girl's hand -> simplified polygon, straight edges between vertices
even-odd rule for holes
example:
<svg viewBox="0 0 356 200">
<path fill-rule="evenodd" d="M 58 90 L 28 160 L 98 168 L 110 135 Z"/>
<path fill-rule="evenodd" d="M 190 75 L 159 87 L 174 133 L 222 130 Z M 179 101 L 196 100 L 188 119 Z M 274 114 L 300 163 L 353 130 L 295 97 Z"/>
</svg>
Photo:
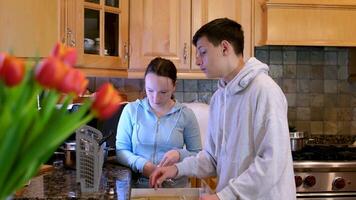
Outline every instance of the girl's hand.
<svg viewBox="0 0 356 200">
<path fill-rule="evenodd" d="M 156 166 L 151 162 L 149 161 L 145 163 L 143 170 L 143 175 L 146 177 L 150 177 L 150 176 L 152 173 L 156 168 Z"/>
<path fill-rule="evenodd" d="M 176 163 L 180 160 L 180 155 L 178 151 L 176 150 L 171 150 L 167 152 L 166 152 L 158 166 L 159 167 L 169 166 L 172 165 Z"/>
</svg>

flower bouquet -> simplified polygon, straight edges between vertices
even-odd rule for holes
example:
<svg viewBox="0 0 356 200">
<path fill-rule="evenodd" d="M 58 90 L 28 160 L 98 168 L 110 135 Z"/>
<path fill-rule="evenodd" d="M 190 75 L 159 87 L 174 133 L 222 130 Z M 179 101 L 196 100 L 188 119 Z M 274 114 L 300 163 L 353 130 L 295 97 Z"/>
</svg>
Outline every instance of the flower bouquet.
<svg viewBox="0 0 356 200">
<path fill-rule="evenodd" d="M 122 100 L 119 94 L 110 83 L 106 83 L 100 87 L 92 99 L 86 100 L 77 112 L 68 112 L 67 107 L 72 100 L 85 92 L 88 82 L 83 73 L 77 69 L 72 67 L 76 61 L 77 54 L 75 49 L 66 47 L 57 42 L 49 57 L 31 62 L 26 63 L 20 59 L 4 53 L 0 53 L 0 200 L 4 199 L 22 187 L 37 173 L 40 165 L 47 161 L 53 153 L 75 130 L 95 117 L 102 119 L 108 118 L 117 111 Z M 64 93 L 66 94 L 63 100 L 63 105 L 58 109 L 57 103 Z M 42 93 L 41 106 L 40 109 L 37 104 L 37 96 Z"/>
</svg>

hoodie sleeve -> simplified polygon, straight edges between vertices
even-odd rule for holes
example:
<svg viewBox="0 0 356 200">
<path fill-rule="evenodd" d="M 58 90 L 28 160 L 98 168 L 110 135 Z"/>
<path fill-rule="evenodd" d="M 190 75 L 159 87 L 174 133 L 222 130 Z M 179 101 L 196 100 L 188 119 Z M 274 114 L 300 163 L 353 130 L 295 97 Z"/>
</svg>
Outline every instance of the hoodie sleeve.
<svg viewBox="0 0 356 200">
<path fill-rule="evenodd" d="M 280 177 L 285 173 L 290 157 L 287 115 L 287 104 L 283 94 L 277 90 L 270 90 L 263 88 L 267 90 L 261 95 L 257 97 L 256 103 L 257 107 L 255 111 L 256 117 L 254 120 L 255 154 L 254 162 L 238 177 L 230 179 L 227 186 L 217 193 L 218 197 L 222 200 L 233 199 L 258 199 L 260 194 L 266 194 L 280 181 Z"/>
<path fill-rule="evenodd" d="M 183 119 L 186 125 L 184 128 L 183 136 L 184 138 L 184 142 L 186 146 L 186 148 L 180 149 L 178 150 L 180 154 L 180 161 L 187 157 L 195 155 L 202 149 L 199 126 L 196 118 L 192 110 L 188 108 L 184 108 L 183 115 L 184 119 Z"/>
<path fill-rule="evenodd" d="M 209 119 L 206 139 L 205 142 L 205 148 L 201 151 L 194 157 L 189 157 L 185 159 L 181 162 L 176 164 L 178 171 L 178 177 L 185 176 L 197 176 L 198 178 L 202 178 L 216 176 L 216 171 L 217 159 L 215 154 L 216 150 L 215 140 L 214 139 L 214 135 L 215 131 L 213 131 L 212 126 L 211 120 L 215 120 L 213 113 L 217 111 L 209 110 Z M 211 100 L 211 104 L 214 104 L 215 100 L 214 95 Z"/>
<path fill-rule="evenodd" d="M 127 166 L 131 168 L 134 172 L 138 172 L 142 173 L 143 171 L 143 166 L 148 161 L 144 158 L 134 154 L 132 151 L 132 144 L 133 120 L 133 113 L 135 113 L 134 105 L 130 104 L 126 105 L 120 117 L 120 119 L 118 125 L 116 139 L 116 157 L 119 163 L 125 166 Z"/>
</svg>

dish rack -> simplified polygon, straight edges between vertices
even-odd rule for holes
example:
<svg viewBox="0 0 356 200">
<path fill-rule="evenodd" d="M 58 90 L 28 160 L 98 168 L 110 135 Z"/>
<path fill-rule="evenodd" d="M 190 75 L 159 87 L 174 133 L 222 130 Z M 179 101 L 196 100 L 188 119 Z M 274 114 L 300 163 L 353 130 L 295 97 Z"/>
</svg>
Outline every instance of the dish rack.
<svg viewBox="0 0 356 200">
<path fill-rule="evenodd" d="M 100 181 L 102 172 L 102 168 L 104 160 L 104 153 L 105 143 L 99 145 L 99 141 L 101 141 L 102 137 L 102 133 L 98 130 L 89 126 L 85 125 L 76 130 L 76 170 L 76 182 L 80 182 L 81 192 L 85 193 L 90 192 L 98 192 L 99 190 Z"/>
</svg>

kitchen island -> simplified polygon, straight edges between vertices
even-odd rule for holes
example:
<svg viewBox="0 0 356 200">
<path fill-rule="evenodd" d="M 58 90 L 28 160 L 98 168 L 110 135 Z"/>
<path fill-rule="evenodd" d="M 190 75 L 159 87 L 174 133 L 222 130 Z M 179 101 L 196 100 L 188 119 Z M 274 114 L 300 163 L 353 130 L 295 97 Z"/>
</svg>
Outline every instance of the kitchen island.
<svg viewBox="0 0 356 200">
<path fill-rule="evenodd" d="M 63 167 L 54 169 L 39 176 L 34 177 L 30 182 L 29 185 L 24 187 L 18 194 L 13 197 L 13 199 L 88 199 L 114 199 L 123 200 L 130 199 L 130 191 L 131 173 L 130 169 L 119 165 L 113 161 L 109 161 L 104 164 L 98 192 L 86 194 L 81 192 L 79 183 L 76 183 L 76 171 L 72 169 L 68 169 Z"/>
</svg>

